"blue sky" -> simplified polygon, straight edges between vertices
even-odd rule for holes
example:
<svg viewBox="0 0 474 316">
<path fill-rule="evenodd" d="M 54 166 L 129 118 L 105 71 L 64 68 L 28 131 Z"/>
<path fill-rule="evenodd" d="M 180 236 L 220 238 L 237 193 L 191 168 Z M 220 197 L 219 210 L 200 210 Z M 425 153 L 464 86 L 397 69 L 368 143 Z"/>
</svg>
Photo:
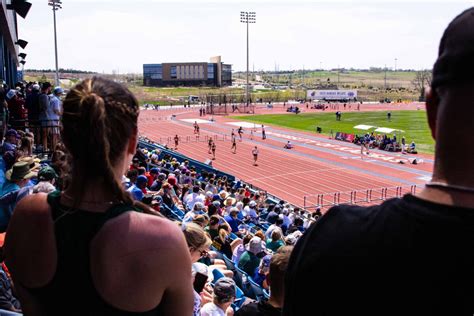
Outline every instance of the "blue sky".
<svg viewBox="0 0 474 316">
<path fill-rule="evenodd" d="M 223 0 L 219 1 L 103 0 L 63 0 L 63 9 L 57 12 L 59 67 L 110 73 L 114 71 L 121 73 L 142 73 L 142 63 L 206 61 L 212 56 L 221 55 L 224 62 L 233 64 L 233 70 L 244 70 L 246 63 L 246 26 L 240 22 L 240 11 L 256 11 L 258 23 L 250 25 L 250 68 L 257 70 L 274 70 L 276 63 L 280 70 L 293 69 L 312 69 L 322 67 L 327 69 L 339 66 L 347 68 L 393 67 L 397 57 L 397 68 L 431 68 L 436 58 L 438 46 L 443 30 L 455 16 L 471 6 L 474 1 L 371 1 L 335 1 L 273 0 L 245 1 Z M 28 54 L 26 68 L 54 69 L 53 17 L 46 0 L 30 0 L 33 5 L 26 19 L 19 18 L 19 37 L 30 42 L 24 51 Z"/>
</svg>

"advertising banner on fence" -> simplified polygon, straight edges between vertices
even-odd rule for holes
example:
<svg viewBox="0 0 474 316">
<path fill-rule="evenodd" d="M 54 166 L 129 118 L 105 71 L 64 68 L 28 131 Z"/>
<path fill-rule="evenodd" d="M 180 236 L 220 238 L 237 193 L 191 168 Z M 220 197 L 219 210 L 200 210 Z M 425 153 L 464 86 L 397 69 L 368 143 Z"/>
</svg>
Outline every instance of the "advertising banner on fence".
<svg viewBox="0 0 474 316">
<path fill-rule="evenodd" d="M 335 139 L 343 141 L 352 142 L 354 141 L 355 135 L 353 134 L 349 134 L 345 133 L 337 132 L 335 138 Z"/>
<path fill-rule="evenodd" d="M 356 98 L 357 98 L 357 90 L 308 90 L 307 93 L 307 98 L 314 100 L 325 100 L 323 99 L 330 100 L 352 100 Z"/>
</svg>

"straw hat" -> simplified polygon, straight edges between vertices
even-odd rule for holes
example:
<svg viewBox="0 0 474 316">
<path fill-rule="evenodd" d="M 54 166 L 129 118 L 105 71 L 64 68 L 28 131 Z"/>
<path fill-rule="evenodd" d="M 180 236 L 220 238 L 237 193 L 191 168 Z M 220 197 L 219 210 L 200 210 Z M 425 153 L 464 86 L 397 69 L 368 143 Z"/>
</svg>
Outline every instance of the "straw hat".
<svg viewBox="0 0 474 316">
<path fill-rule="evenodd" d="M 11 169 L 6 172 L 6 176 L 7 180 L 11 181 L 27 179 L 30 179 L 37 176 L 37 173 L 32 170 L 31 169 L 28 162 L 22 161 L 24 162 L 19 162 L 15 163 Z"/>
</svg>

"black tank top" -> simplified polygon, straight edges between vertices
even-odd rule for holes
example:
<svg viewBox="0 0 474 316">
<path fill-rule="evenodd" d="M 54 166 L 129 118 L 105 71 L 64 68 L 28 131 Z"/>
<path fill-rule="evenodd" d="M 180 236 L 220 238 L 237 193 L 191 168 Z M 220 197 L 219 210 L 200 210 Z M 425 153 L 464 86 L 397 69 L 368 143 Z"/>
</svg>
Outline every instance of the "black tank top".
<svg viewBox="0 0 474 316">
<path fill-rule="evenodd" d="M 105 212 L 101 213 L 78 210 L 73 212 L 68 208 L 60 205 L 60 190 L 48 194 L 47 201 L 51 208 L 52 217 L 55 224 L 55 234 L 57 250 L 57 266 L 55 274 L 51 282 L 40 288 L 27 289 L 31 295 L 38 299 L 44 309 L 45 315 L 142 315 L 162 315 L 158 306 L 149 311 L 139 313 L 123 311 L 112 306 L 103 300 L 95 288 L 93 282 L 90 269 L 90 256 L 89 251 L 91 241 L 103 225 L 108 221 L 128 211 L 142 212 L 130 205 L 121 204 L 115 205 Z M 129 284 L 131 288 L 135 284 Z"/>
</svg>

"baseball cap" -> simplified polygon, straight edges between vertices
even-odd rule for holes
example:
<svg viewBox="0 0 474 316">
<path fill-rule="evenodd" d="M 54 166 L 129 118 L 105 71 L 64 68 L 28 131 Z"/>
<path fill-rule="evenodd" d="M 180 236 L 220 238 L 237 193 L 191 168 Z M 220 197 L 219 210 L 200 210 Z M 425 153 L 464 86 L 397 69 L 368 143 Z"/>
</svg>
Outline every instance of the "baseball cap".
<svg viewBox="0 0 474 316">
<path fill-rule="evenodd" d="M 5 135 L 6 137 L 10 136 L 14 136 L 18 138 L 20 138 L 20 136 L 18 132 L 14 129 L 9 129 L 6 133 Z"/>
<path fill-rule="evenodd" d="M 236 290 L 235 289 L 236 285 L 235 283 L 231 278 L 227 277 L 223 277 L 216 281 L 214 288 L 214 294 L 219 301 L 222 302 L 227 302 L 232 301 L 232 298 L 235 298 L 236 294 Z"/>
<path fill-rule="evenodd" d="M 45 166 L 39 170 L 38 175 L 38 180 L 41 181 L 49 181 L 58 177 L 54 169 L 51 167 L 47 165 Z"/>
<path fill-rule="evenodd" d="M 261 252 L 262 252 L 263 248 L 262 245 L 262 241 L 260 237 L 254 236 L 250 241 L 248 245 L 248 251 L 256 255 Z"/>
<path fill-rule="evenodd" d="M 137 177 L 136 183 L 139 184 L 147 183 L 148 181 L 147 177 L 143 175 L 141 175 Z"/>
<path fill-rule="evenodd" d="M 53 93 L 56 94 L 63 94 L 64 92 L 64 90 L 60 87 L 58 86 L 54 88 Z"/>
<path fill-rule="evenodd" d="M 159 169 L 157 168 L 151 168 L 149 172 L 151 173 L 149 174 L 158 174 L 159 173 Z"/>
<path fill-rule="evenodd" d="M 272 255 L 265 255 L 261 260 L 260 267 L 263 268 L 268 268 L 270 267 L 270 263 L 271 261 Z"/>
<path fill-rule="evenodd" d="M 133 164 L 134 163 L 138 163 L 139 161 L 139 159 L 135 157 L 135 158 L 132 159 Z"/>
<path fill-rule="evenodd" d="M 249 206 L 252 207 L 256 206 L 258 204 L 256 202 L 252 200 L 252 201 L 249 202 Z"/>
<path fill-rule="evenodd" d="M 33 84 L 32 87 L 33 90 L 39 91 L 40 89 L 40 85 L 38 84 Z"/>
<path fill-rule="evenodd" d="M 445 30 L 440 43 L 438 57 L 433 68 L 433 74 L 432 87 L 433 89 L 446 84 L 457 84 L 474 81 L 472 74 L 474 68 L 474 7 L 466 10 L 455 18 L 448 26 Z"/>
</svg>

